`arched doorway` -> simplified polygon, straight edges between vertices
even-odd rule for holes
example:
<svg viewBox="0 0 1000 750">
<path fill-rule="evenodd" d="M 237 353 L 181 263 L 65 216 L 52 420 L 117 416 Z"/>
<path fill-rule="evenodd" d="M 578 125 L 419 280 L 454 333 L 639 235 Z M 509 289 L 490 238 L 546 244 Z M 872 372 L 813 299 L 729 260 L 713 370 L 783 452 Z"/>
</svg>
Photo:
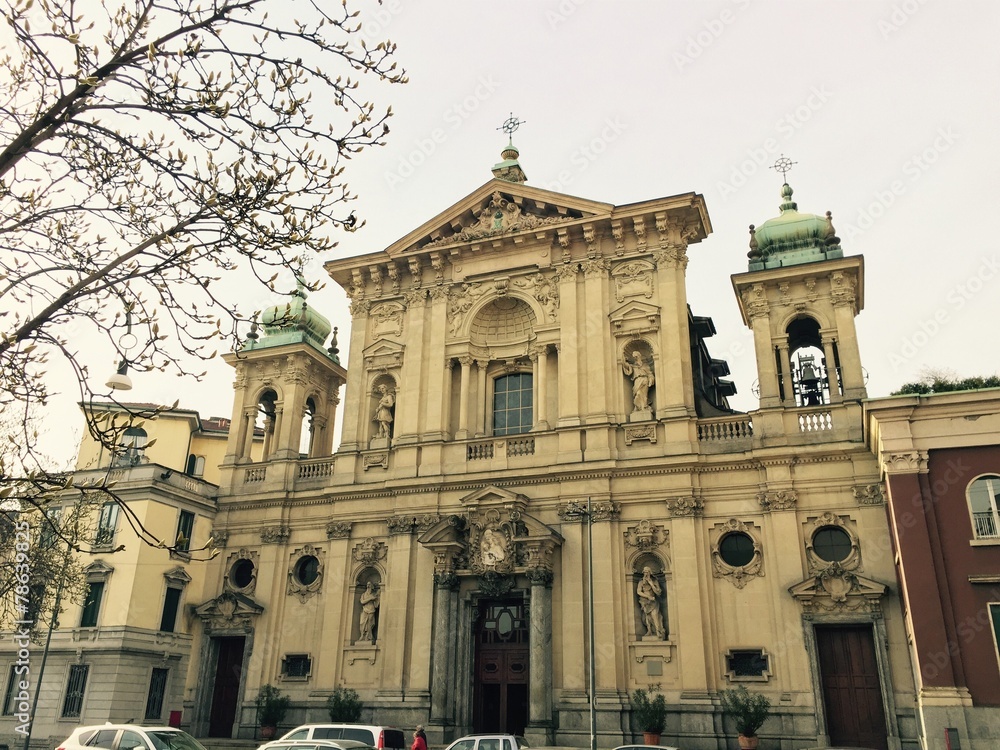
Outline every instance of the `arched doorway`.
<svg viewBox="0 0 1000 750">
<path fill-rule="evenodd" d="M 473 723 L 475 732 L 503 732 L 523 736 L 528 723 L 529 693 L 529 654 L 527 605 L 522 598 L 480 599 L 475 628 L 475 678 Z"/>
</svg>

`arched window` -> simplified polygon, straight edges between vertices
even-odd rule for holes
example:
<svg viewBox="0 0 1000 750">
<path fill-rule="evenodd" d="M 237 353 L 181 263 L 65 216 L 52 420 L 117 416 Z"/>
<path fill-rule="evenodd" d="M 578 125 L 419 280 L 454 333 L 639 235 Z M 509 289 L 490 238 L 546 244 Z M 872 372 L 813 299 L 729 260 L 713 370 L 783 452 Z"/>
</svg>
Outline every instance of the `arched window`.
<svg viewBox="0 0 1000 750">
<path fill-rule="evenodd" d="M 978 478 L 969 485 L 968 494 L 974 537 L 978 539 L 984 539 L 1000 537 L 1000 513 L 997 508 L 1000 504 L 1000 476 L 994 475 L 987 475 Z"/>
<path fill-rule="evenodd" d="M 493 434 L 499 436 L 529 432 L 533 424 L 533 383 L 532 374 L 526 372 L 500 376 L 493 381 Z"/>
<path fill-rule="evenodd" d="M 116 466 L 135 466 L 145 461 L 144 451 L 148 441 L 148 435 L 144 429 L 136 427 L 130 427 L 123 432 L 116 459 Z"/>
<path fill-rule="evenodd" d="M 188 459 L 186 473 L 191 476 L 195 477 L 199 477 L 203 476 L 205 467 L 205 457 L 192 454 L 190 454 Z"/>
<path fill-rule="evenodd" d="M 789 383 L 798 406 L 812 406 L 830 403 L 831 397 L 829 371 L 831 363 L 826 362 L 819 325 L 813 318 L 802 316 L 792 321 L 786 329 L 791 369 L 790 378 L 782 380 L 782 389 Z M 783 362 L 778 362 L 780 369 L 784 372 Z M 840 378 L 834 378 L 835 388 Z"/>
</svg>

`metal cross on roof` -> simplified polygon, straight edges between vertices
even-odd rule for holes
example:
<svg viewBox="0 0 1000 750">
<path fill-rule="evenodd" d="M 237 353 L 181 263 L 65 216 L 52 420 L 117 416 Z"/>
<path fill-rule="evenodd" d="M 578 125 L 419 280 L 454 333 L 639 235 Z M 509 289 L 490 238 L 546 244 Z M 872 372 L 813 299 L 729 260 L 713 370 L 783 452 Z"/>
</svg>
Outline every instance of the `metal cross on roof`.
<svg viewBox="0 0 1000 750">
<path fill-rule="evenodd" d="M 511 113 L 510 117 L 505 121 L 501 127 L 497 129 L 507 133 L 512 140 L 512 135 L 524 121 L 520 120 Z"/>
<path fill-rule="evenodd" d="M 782 174 L 783 181 L 787 182 L 785 176 L 791 169 L 793 165 L 797 163 L 781 154 L 775 162 L 770 168 L 774 169 Z"/>
</svg>

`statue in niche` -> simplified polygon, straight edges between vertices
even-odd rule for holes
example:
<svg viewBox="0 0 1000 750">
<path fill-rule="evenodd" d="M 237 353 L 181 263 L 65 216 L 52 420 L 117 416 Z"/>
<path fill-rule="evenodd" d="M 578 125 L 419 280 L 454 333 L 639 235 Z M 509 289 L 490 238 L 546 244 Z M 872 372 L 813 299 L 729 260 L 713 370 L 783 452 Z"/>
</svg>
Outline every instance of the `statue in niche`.
<svg viewBox="0 0 1000 750">
<path fill-rule="evenodd" d="M 362 606 L 359 620 L 360 632 L 360 640 L 375 643 L 375 627 L 376 615 L 380 605 L 380 593 L 373 582 L 369 581 L 364 592 L 360 595 L 360 602 Z"/>
<path fill-rule="evenodd" d="M 633 382 L 633 396 L 634 412 L 650 410 L 649 395 L 649 390 L 654 384 L 654 377 L 651 366 L 647 366 L 643 360 L 641 352 L 633 350 L 632 355 L 633 362 L 624 361 L 622 365 L 625 374 L 631 377 Z"/>
<path fill-rule="evenodd" d="M 659 599 L 662 593 L 662 588 L 654 576 L 652 569 L 648 566 L 644 566 L 642 576 L 637 585 L 636 590 L 637 599 L 642 611 L 644 625 L 646 629 L 646 636 L 654 636 L 661 640 L 665 638 L 665 632 Z"/>
<path fill-rule="evenodd" d="M 379 437 L 384 438 L 389 438 L 393 419 L 393 411 L 395 403 L 395 397 L 394 392 L 390 391 L 385 384 L 380 384 L 377 388 L 380 398 L 372 420 L 378 423 L 379 431 Z"/>
</svg>

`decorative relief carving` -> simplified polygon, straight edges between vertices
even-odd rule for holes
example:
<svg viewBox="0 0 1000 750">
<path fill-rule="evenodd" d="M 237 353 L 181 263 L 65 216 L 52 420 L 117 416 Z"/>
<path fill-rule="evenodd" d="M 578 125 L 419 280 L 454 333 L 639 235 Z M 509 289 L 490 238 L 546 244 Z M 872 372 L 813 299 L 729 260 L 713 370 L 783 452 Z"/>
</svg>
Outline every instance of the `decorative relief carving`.
<svg viewBox="0 0 1000 750">
<path fill-rule="evenodd" d="M 423 533 L 441 520 L 441 516 L 434 514 L 425 514 L 414 518 L 417 533 Z"/>
<path fill-rule="evenodd" d="M 471 521 L 469 540 L 470 570 L 480 575 L 485 572 L 506 573 L 513 571 L 516 563 L 514 539 L 517 535 L 517 518 L 503 518 L 498 508 L 490 508 Z"/>
<path fill-rule="evenodd" d="M 454 337 L 459 335 L 467 313 L 474 304 L 486 292 L 486 285 L 479 283 L 463 283 L 460 288 L 456 286 L 450 288 L 448 313 L 449 321 L 449 335 Z"/>
<path fill-rule="evenodd" d="M 619 518 L 621 508 L 620 503 L 612 501 L 599 501 L 591 504 L 590 512 L 593 522 L 615 520 Z M 557 512 L 562 521 L 573 521 L 584 522 L 586 518 L 586 513 L 581 514 L 580 509 L 585 507 L 584 503 L 572 502 L 561 505 Z"/>
<path fill-rule="evenodd" d="M 574 281 L 580 272 L 580 268 L 578 264 L 574 263 L 563 263 L 554 267 L 554 275 L 558 281 Z"/>
<path fill-rule="evenodd" d="M 260 536 L 262 543 L 283 543 L 287 541 L 290 536 L 291 531 L 289 527 L 278 525 L 261 528 Z"/>
<path fill-rule="evenodd" d="M 623 235 L 623 224 L 621 220 L 616 219 L 611 222 L 612 233 L 615 243 L 615 254 L 619 256 L 623 255 L 625 250 Z"/>
<path fill-rule="evenodd" d="M 370 537 L 364 540 L 353 548 L 352 552 L 352 556 L 355 562 L 367 567 L 373 567 L 379 561 L 386 559 L 388 547 L 385 543 Z"/>
<path fill-rule="evenodd" d="M 345 539 L 350 537 L 352 525 L 350 522 L 333 521 L 326 524 L 326 534 L 328 539 Z"/>
<path fill-rule="evenodd" d="M 581 266 L 584 272 L 585 278 L 604 278 L 610 268 L 610 264 L 605 258 L 591 258 L 582 262 Z"/>
<path fill-rule="evenodd" d="M 625 442 L 627 447 L 637 440 L 645 440 L 656 444 L 656 428 L 655 424 L 646 424 L 637 426 L 625 426 Z"/>
<path fill-rule="evenodd" d="M 689 261 L 685 245 L 674 243 L 664 243 L 661 247 L 653 252 L 653 259 L 657 267 L 674 268 L 686 269 Z"/>
<path fill-rule="evenodd" d="M 633 228 L 637 241 L 637 249 L 644 250 L 646 246 L 646 240 L 644 220 L 642 217 L 635 217 L 633 220 Z"/>
<path fill-rule="evenodd" d="M 554 574 L 550 569 L 544 568 L 528 568 L 526 575 L 532 585 L 541 585 L 546 587 L 550 587 L 554 579 Z"/>
<path fill-rule="evenodd" d="M 759 317 L 766 317 L 769 313 L 769 304 L 767 299 L 765 287 L 762 283 L 756 283 L 743 290 L 742 295 L 742 300 L 748 319 L 752 320 Z"/>
<path fill-rule="evenodd" d="M 701 516 L 704 510 L 704 500 L 696 496 L 682 496 L 684 497 L 667 498 L 665 503 L 672 516 L 677 517 Z"/>
<path fill-rule="evenodd" d="M 558 288 L 554 278 L 547 277 L 539 272 L 525 278 L 515 279 L 513 283 L 516 287 L 527 290 L 532 294 L 545 311 L 547 322 L 556 322 L 559 303 L 559 297 Z"/>
<path fill-rule="evenodd" d="M 886 473 L 926 473 L 928 469 L 927 467 L 928 453 L 925 451 L 910 451 L 908 452 L 889 453 L 885 458 L 883 462 L 883 467 Z"/>
<path fill-rule="evenodd" d="M 351 297 L 350 299 L 349 310 L 352 318 L 358 318 L 367 315 L 371 306 L 370 300 L 357 297 Z"/>
<path fill-rule="evenodd" d="M 433 575 L 434 582 L 437 588 L 454 591 L 458 589 L 460 584 L 460 579 L 458 575 L 453 572 L 440 572 L 436 571 Z"/>
<path fill-rule="evenodd" d="M 491 570 L 487 570 L 479 575 L 479 584 L 480 592 L 485 596 L 489 598 L 502 598 L 512 591 L 516 583 L 514 575 L 507 575 Z"/>
<path fill-rule="evenodd" d="M 392 336 L 402 336 L 403 324 L 403 306 L 396 302 L 389 302 L 376 305 L 372 307 L 369 316 L 372 326 L 372 338 L 379 338 L 387 335 Z"/>
<path fill-rule="evenodd" d="M 425 304 L 427 297 L 427 289 L 423 288 L 412 288 L 403 292 L 403 299 L 406 307 L 410 309 L 422 306 Z"/>
<path fill-rule="evenodd" d="M 802 606 L 806 618 L 816 614 L 865 614 L 877 619 L 882 617 L 881 600 L 889 590 L 885 585 L 845 570 L 840 565 L 833 565 L 818 574 L 790 587 L 789 592 Z"/>
<path fill-rule="evenodd" d="M 439 286 L 430 287 L 428 291 L 428 295 L 432 302 L 439 302 L 448 298 L 448 287 L 439 283 Z"/>
<path fill-rule="evenodd" d="M 611 272 L 614 280 L 616 298 L 619 303 L 623 302 L 626 297 L 639 296 L 649 299 L 653 297 L 653 266 L 646 261 L 634 261 L 619 265 Z"/>
<path fill-rule="evenodd" d="M 711 556 L 713 564 L 713 576 L 719 578 L 727 578 L 737 589 L 742 589 L 751 578 L 764 576 L 763 561 L 758 529 L 752 524 L 748 524 L 736 519 L 731 519 L 723 524 L 717 524 L 713 527 L 711 536 L 713 537 Z M 720 548 L 727 536 L 733 534 L 744 535 L 752 540 L 753 548 L 749 561 L 741 565 L 734 565 L 724 559 L 724 553 Z"/>
<path fill-rule="evenodd" d="M 387 524 L 389 533 L 394 535 L 409 534 L 413 532 L 415 519 L 411 516 L 394 516 L 387 519 Z"/>
<path fill-rule="evenodd" d="M 375 467 L 386 469 L 388 468 L 388 452 L 380 452 L 376 453 L 364 454 L 363 467 L 365 471 L 371 468 L 377 468 Z"/>
<path fill-rule="evenodd" d="M 519 205 L 504 198 L 499 191 L 495 191 L 492 195 L 489 203 L 475 214 L 477 222 L 469 226 L 464 227 L 453 235 L 448 237 L 439 237 L 423 247 L 429 247 L 473 240 L 547 226 L 566 221 L 567 217 L 560 216 L 544 217 L 524 213 Z"/>
<path fill-rule="evenodd" d="M 881 482 L 873 484 L 868 484 L 856 485 L 852 487 L 852 492 L 859 505 L 881 505 L 885 503 L 884 488 Z"/>
<path fill-rule="evenodd" d="M 836 271 L 831 274 L 831 295 L 834 306 L 848 306 L 855 307 L 857 298 L 856 289 L 856 280 L 853 275 L 849 275 L 842 271 Z"/>
<path fill-rule="evenodd" d="M 223 549 L 227 546 L 230 534 L 229 530 L 217 529 L 213 528 L 210 533 L 211 546 L 217 549 Z"/>
<path fill-rule="evenodd" d="M 648 551 L 667 543 L 669 532 L 662 526 L 654 524 L 645 519 L 640 521 L 638 525 L 629 528 L 623 533 L 626 544 L 642 551 Z"/>
<path fill-rule="evenodd" d="M 791 510 L 795 509 L 797 502 L 797 492 L 794 490 L 777 490 L 758 493 L 757 499 L 762 508 L 765 512 L 776 511 Z"/>
</svg>

